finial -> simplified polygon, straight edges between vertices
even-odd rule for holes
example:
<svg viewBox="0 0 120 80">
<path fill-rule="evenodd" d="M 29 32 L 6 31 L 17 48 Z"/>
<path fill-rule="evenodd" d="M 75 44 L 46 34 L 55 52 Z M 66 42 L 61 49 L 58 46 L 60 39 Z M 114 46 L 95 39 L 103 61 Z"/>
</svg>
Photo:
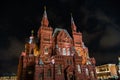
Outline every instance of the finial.
<svg viewBox="0 0 120 80">
<path fill-rule="evenodd" d="M 71 12 L 71 24 L 73 31 L 76 31 L 76 26 L 74 22 L 74 20 Z"/>
<path fill-rule="evenodd" d="M 46 11 L 46 6 L 44 6 L 44 10 Z"/>
<path fill-rule="evenodd" d="M 42 25 L 47 27 L 49 23 L 47 16 L 46 7 L 45 5 L 44 7 L 44 11 L 42 19 L 41 24 Z"/>
<path fill-rule="evenodd" d="M 70 14 L 72 18 L 72 13 L 70 13 Z"/>
<path fill-rule="evenodd" d="M 47 19 L 46 7 L 45 5 L 44 7 L 44 17 L 46 17 Z"/>
<path fill-rule="evenodd" d="M 34 31 L 34 30 L 31 30 L 31 34 L 33 37 Z"/>
<path fill-rule="evenodd" d="M 72 13 L 70 13 L 71 17 L 71 22 L 74 22 L 73 18 Z"/>
</svg>

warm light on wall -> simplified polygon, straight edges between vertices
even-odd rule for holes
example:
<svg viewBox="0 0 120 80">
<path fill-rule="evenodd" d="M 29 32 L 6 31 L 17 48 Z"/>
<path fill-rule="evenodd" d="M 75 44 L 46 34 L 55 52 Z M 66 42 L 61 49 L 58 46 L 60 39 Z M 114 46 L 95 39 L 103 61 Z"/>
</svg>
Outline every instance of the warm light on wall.
<svg viewBox="0 0 120 80">
<path fill-rule="evenodd" d="M 118 77 L 117 72 L 116 65 L 114 64 L 106 64 L 104 65 L 98 66 L 96 67 L 96 71 L 98 79 L 105 79 L 114 78 Z"/>
</svg>

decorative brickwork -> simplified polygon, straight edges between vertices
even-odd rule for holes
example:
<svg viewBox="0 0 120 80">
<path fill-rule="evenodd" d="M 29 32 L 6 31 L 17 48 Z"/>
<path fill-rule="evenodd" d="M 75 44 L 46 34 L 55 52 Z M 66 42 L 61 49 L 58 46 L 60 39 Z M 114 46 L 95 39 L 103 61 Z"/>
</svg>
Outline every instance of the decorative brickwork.
<svg viewBox="0 0 120 80">
<path fill-rule="evenodd" d="M 97 80 L 96 76 L 95 65 L 95 59 L 89 57 L 88 49 L 89 48 L 85 47 L 83 40 L 82 42 L 82 33 L 78 32 L 77 33 L 77 28 L 74 22 L 72 15 L 71 16 L 71 23 L 72 35 L 71 37 L 67 31 L 68 30 L 57 28 L 53 31 L 53 27 L 49 27 L 49 22 L 47 17 L 46 8 L 45 8 L 43 16 L 41 23 L 41 25 L 38 31 L 38 42 L 37 44 L 32 30 L 32 35 L 30 36 L 29 43 L 28 41 L 25 45 L 25 51 L 21 53 L 21 55 L 19 59 L 18 72 L 18 80 Z"/>
</svg>

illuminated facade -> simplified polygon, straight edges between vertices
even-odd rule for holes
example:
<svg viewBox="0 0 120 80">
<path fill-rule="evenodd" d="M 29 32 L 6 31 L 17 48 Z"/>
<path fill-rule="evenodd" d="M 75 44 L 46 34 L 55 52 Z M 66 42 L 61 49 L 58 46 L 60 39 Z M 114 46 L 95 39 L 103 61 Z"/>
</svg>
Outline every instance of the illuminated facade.
<svg viewBox="0 0 120 80">
<path fill-rule="evenodd" d="M 117 68 L 116 64 L 104 64 L 106 65 L 97 66 L 96 69 L 97 78 L 103 80 L 105 79 L 118 78 L 117 72 Z"/>
<path fill-rule="evenodd" d="M 0 75 L 0 80 L 17 80 L 17 76 L 15 75 L 2 75 L 1 77 Z"/>
<path fill-rule="evenodd" d="M 72 16 L 71 14 L 71 22 L 72 36 L 64 29 L 56 28 L 53 32 L 53 28 L 49 26 L 49 22 L 47 16 L 46 10 L 45 8 L 44 13 L 41 21 L 41 25 L 38 31 L 38 35 L 37 36 L 38 39 L 37 44 L 32 30 L 32 33 L 29 40 L 25 45 L 25 51 L 21 53 L 21 55 L 19 59 L 18 72 L 18 80 L 97 80 L 95 66 L 95 59 L 89 57 L 88 49 L 89 48 L 85 47 L 83 40 L 82 42 L 82 33 L 78 32 Z"/>
</svg>

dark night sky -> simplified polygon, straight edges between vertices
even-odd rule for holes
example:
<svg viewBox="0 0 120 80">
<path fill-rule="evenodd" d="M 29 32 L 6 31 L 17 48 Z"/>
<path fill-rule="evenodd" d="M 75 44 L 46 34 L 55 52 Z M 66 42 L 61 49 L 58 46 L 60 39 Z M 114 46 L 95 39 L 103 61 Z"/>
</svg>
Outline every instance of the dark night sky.
<svg viewBox="0 0 120 80">
<path fill-rule="evenodd" d="M 85 44 L 89 49 L 89 53 L 90 57 L 95 57 L 96 61 L 96 65 L 98 65 L 108 63 L 116 63 L 117 65 L 117 57 L 120 56 L 120 9 L 119 0 L 27 0 L 29 1 L 23 0 L 25 1 L 19 0 L 5 0 L 0 2 L 0 53 L 0 73 L 5 72 L 15 72 L 15 74 L 17 70 L 17 66 L 20 54 L 24 49 L 24 45 L 25 41 L 30 35 L 30 32 L 33 28 L 35 31 L 35 36 L 37 33 L 37 31 L 40 25 L 41 18 L 42 18 L 44 4 L 45 6 L 46 4 L 48 17 L 51 27 L 55 28 L 56 27 L 64 28 L 68 30 L 69 33 L 70 31 L 70 13 L 72 12 L 78 31 L 82 32 L 83 34 L 83 40 Z"/>
</svg>

